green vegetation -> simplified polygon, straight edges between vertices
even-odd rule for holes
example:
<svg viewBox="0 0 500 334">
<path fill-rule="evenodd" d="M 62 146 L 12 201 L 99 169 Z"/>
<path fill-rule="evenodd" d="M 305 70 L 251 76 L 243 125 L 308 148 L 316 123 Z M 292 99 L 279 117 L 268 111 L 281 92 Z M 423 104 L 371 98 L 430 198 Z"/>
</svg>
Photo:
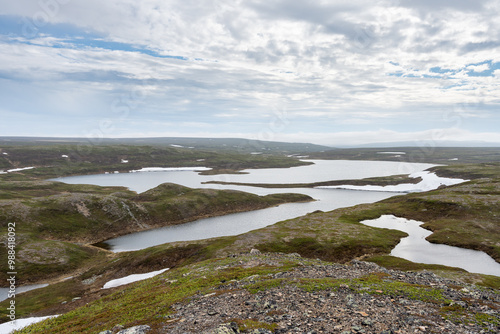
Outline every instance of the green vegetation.
<svg viewBox="0 0 500 334">
<path fill-rule="evenodd" d="M 47 279 L 58 274 L 69 273 L 98 253 L 94 248 L 81 245 L 101 242 L 113 237 L 156 227 L 178 224 L 206 217 L 265 208 L 288 202 L 307 201 L 311 200 L 309 196 L 298 194 L 279 194 L 263 196 L 232 190 L 193 189 L 173 184 L 164 184 L 141 194 L 137 194 L 124 188 L 71 185 L 42 181 L 4 181 L 0 197 L 0 225 L 5 232 L 1 234 L 6 240 L 8 222 L 16 222 L 17 254 L 17 266 L 21 282 Z M 6 278 L 7 260 L 0 264 L 0 278 Z M 7 258 L 7 248 L 1 247 L 0 253 L 1 258 Z"/>
<path fill-rule="evenodd" d="M 292 271 L 294 267 L 306 265 L 325 265 L 329 264 L 318 260 L 313 261 L 296 257 L 284 257 L 273 265 L 250 267 L 242 265 L 256 256 L 233 258 L 211 259 L 174 269 L 150 279 L 118 288 L 96 300 L 90 301 L 56 318 L 24 328 L 18 333 L 57 333 L 76 332 L 80 333 L 97 332 L 111 328 L 118 323 L 128 327 L 144 324 L 148 324 L 154 329 L 163 328 L 176 312 L 172 306 L 176 303 L 187 303 L 211 294 L 222 294 L 232 289 L 228 286 L 235 281 L 242 282 L 246 290 L 252 293 L 274 289 L 278 289 L 282 286 L 295 286 L 306 291 L 336 291 L 348 285 L 350 293 L 385 295 L 395 298 L 408 298 L 434 304 L 441 308 L 441 314 L 452 321 L 460 322 L 464 317 L 454 317 L 458 314 L 462 315 L 464 310 L 451 302 L 442 288 L 404 283 L 391 278 L 385 273 L 376 273 L 359 278 L 347 279 L 323 278 L 297 278 L 293 277 L 276 279 L 272 274 L 285 271 Z M 258 322 L 251 319 L 230 319 L 238 324 L 240 330 L 247 331 L 257 328 L 275 329 L 275 324 Z M 468 311 L 468 321 L 480 324 L 497 320 L 495 318 L 490 319 L 487 314 Z M 267 255 L 259 255 L 263 258 Z"/>
<path fill-rule="evenodd" d="M 36 146 L 21 144 L 1 144 L 0 166 L 0 170 L 31 166 L 38 168 L 0 175 L 0 224 L 5 232 L 7 222 L 16 222 L 18 283 L 55 280 L 50 287 L 25 293 L 18 300 L 16 310 L 19 317 L 70 312 L 58 318 L 26 329 L 22 333 L 58 333 L 71 331 L 82 332 L 111 328 L 118 323 L 130 326 L 146 323 L 159 326 L 172 311 L 171 304 L 202 294 L 211 292 L 223 282 L 259 274 L 259 280 L 248 287 L 249 291 L 272 288 L 284 284 L 293 284 L 305 290 L 334 289 L 345 283 L 356 291 L 401 295 L 421 300 L 447 303 L 439 290 L 386 281 L 378 276 L 354 280 L 310 279 L 291 281 L 271 278 L 268 274 L 293 268 L 298 263 L 293 259 L 278 266 L 245 268 L 234 266 L 222 270 L 231 260 L 213 260 L 219 257 L 247 251 L 252 248 L 268 252 L 298 253 L 304 257 L 336 262 L 347 262 L 355 258 L 363 258 L 389 268 L 408 270 L 430 270 L 439 274 L 496 289 L 500 289 L 500 277 L 470 274 L 460 269 L 441 266 L 417 264 L 387 255 L 405 234 L 399 231 L 371 228 L 358 222 L 388 214 L 425 221 L 424 227 L 433 231 L 429 241 L 485 251 L 500 262 L 500 166 L 497 149 L 435 149 L 434 154 L 426 156 L 425 162 L 454 164 L 432 168 L 439 176 L 467 178 L 470 182 L 425 193 L 417 193 L 393 197 L 377 203 L 327 212 L 316 212 L 237 236 L 162 245 L 139 251 L 113 254 L 89 244 L 135 231 L 182 223 L 204 217 L 263 208 L 286 202 L 308 201 L 310 197 L 294 194 L 280 194 L 261 196 L 235 191 L 220 191 L 208 189 L 193 189 L 173 184 L 164 184 L 140 194 L 121 187 L 102 187 L 86 185 L 71 185 L 43 180 L 51 177 L 112 171 L 125 171 L 147 167 L 206 166 L 219 171 L 236 172 L 244 168 L 287 167 L 304 164 L 298 160 L 266 152 L 260 155 L 239 154 L 229 149 L 207 151 L 151 144 L 143 145 L 87 145 L 80 143 L 41 144 Z M 394 151 L 407 151 L 407 156 L 393 157 L 376 153 L 393 149 L 340 150 L 314 153 L 311 157 L 327 157 L 424 162 L 411 160 L 418 149 L 398 149 Z M 173 269 L 157 278 L 113 291 L 100 290 L 105 281 L 131 274 L 167 268 Z M 340 183 L 385 185 L 419 181 L 403 176 L 358 180 L 339 181 L 317 184 L 295 184 L 290 187 L 307 187 Z M 234 319 L 241 329 L 261 328 L 262 324 L 250 320 Z M 452 318 L 463 310 L 444 307 L 443 314 Z M 471 315 L 470 322 L 489 322 L 485 314 Z M 6 260 L 0 266 L 0 277 L 5 283 Z M 480 164 L 458 164 L 454 157 L 459 158 L 458 162 L 484 161 Z M 3 301 L 0 306 L 3 322 L 7 303 Z M 6 258 L 6 248 L 0 247 L 0 258 Z M 6 243 L 6 232 L 0 234 L 1 242 Z M 75 277 L 64 282 L 59 279 L 71 275 Z M 83 297 L 82 302 L 70 301 L 76 297 Z M 283 185 L 255 185 L 277 187 Z"/>
<path fill-rule="evenodd" d="M 353 208 L 342 217 L 350 221 L 360 221 L 366 219 L 373 219 L 385 214 L 391 214 L 401 217 L 425 222 L 423 227 L 435 232 L 426 239 L 431 242 L 484 251 L 500 262 L 500 196 L 500 164 L 496 164 L 437 167 L 433 169 L 439 174 L 468 175 L 475 174 L 475 179 L 469 182 L 424 193 L 416 193 L 393 197 L 372 205 Z"/>
<path fill-rule="evenodd" d="M 500 161 L 500 148 L 496 147 L 486 147 L 482 148 L 478 147 L 436 147 L 423 145 L 422 147 L 406 147 L 384 148 L 361 148 L 339 149 L 326 150 L 322 152 L 314 152 L 308 153 L 311 159 L 351 160 L 367 160 L 390 161 L 418 163 L 444 164 L 447 165 L 464 164 L 487 163 Z M 389 152 L 390 154 L 384 153 Z"/>
<path fill-rule="evenodd" d="M 378 177 L 350 180 L 341 180 L 307 183 L 298 183 L 276 184 L 248 183 L 229 182 L 217 181 L 209 181 L 204 184 L 222 184 L 229 185 L 250 186 L 266 188 L 311 188 L 323 186 L 330 186 L 351 185 L 362 186 L 367 185 L 382 186 L 404 184 L 416 184 L 422 180 L 420 177 L 416 178 L 411 178 L 407 175 L 393 175 L 395 176 Z"/>
<path fill-rule="evenodd" d="M 44 179 L 64 176 L 92 174 L 117 171 L 126 172 L 147 167 L 205 167 L 232 172 L 250 168 L 283 168 L 311 164 L 279 154 L 268 153 L 259 155 L 245 154 L 229 151 L 205 151 L 180 147 L 165 146 L 106 145 L 95 145 L 83 142 L 78 144 L 26 145 L 7 143 L 0 145 L 0 170 L 5 170 L 26 167 L 38 167 L 33 169 L 14 173 L 0 174 L 0 180 L 24 180 L 28 178 Z"/>
</svg>

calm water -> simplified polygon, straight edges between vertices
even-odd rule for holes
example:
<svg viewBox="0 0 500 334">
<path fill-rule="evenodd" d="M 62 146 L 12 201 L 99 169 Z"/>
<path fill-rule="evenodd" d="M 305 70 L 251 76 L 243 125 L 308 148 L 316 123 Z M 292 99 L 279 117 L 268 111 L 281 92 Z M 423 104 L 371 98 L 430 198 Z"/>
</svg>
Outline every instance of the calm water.
<svg viewBox="0 0 500 334">
<path fill-rule="evenodd" d="M 291 192 L 306 194 L 314 198 L 315 202 L 286 204 L 266 209 L 198 220 L 187 224 L 141 232 L 106 241 L 114 252 L 137 250 L 168 242 L 196 240 L 223 236 L 236 235 L 267 226 L 283 220 L 294 218 L 317 210 L 330 211 L 338 208 L 351 206 L 363 203 L 372 203 L 395 195 L 384 192 L 371 192 L 335 189 L 310 189 L 306 188 L 288 189 L 270 189 L 229 185 L 202 184 L 207 181 L 246 182 L 244 183 L 306 183 L 332 180 L 353 179 L 411 173 L 424 170 L 435 165 L 427 164 L 414 164 L 394 162 L 326 160 L 311 160 L 313 165 L 282 169 L 273 168 L 269 169 L 245 170 L 249 174 L 202 175 L 189 171 L 147 172 L 79 176 L 54 179 L 66 183 L 81 184 L 91 184 L 103 186 L 124 186 L 136 192 L 143 192 L 165 182 L 171 182 L 194 188 L 236 189 L 262 195 L 274 193 Z"/>
<path fill-rule="evenodd" d="M 345 190 L 315 189 L 286 189 L 292 192 L 296 190 L 309 195 L 317 200 L 313 202 L 303 203 L 292 203 L 255 211 L 245 212 L 198 220 L 190 223 L 136 233 L 109 240 L 105 242 L 111 246 L 111 250 L 116 252 L 137 250 L 169 242 L 196 240 L 224 236 L 236 235 L 271 225 L 277 222 L 301 216 L 317 210 L 328 211 L 338 208 L 352 206 L 357 204 L 375 202 L 392 196 L 395 194 L 376 192 L 365 192 Z"/>
<path fill-rule="evenodd" d="M 439 264 L 454 267 L 459 267 L 471 272 L 500 276 L 500 264 L 484 252 L 466 249 L 440 244 L 433 244 L 424 239 L 433 233 L 419 226 L 424 223 L 423 222 L 396 217 L 392 215 L 384 215 L 377 219 L 361 221 L 363 224 L 374 227 L 393 229 L 399 230 L 407 233 L 408 237 L 401 239 L 400 243 L 391 251 L 391 255 L 409 260 L 413 262 L 429 264 Z"/>
<path fill-rule="evenodd" d="M 20 286 L 16 287 L 15 292 L 16 295 L 25 292 L 36 289 L 41 288 L 48 286 L 48 284 L 35 284 L 37 285 L 32 285 Z M 0 288 L 0 301 L 2 301 L 8 299 L 9 289 L 10 288 Z"/>
<path fill-rule="evenodd" d="M 91 184 L 103 186 L 124 186 L 139 193 L 155 187 L 166 182 L 171 182 L 194 188 L 237 189 L 259 194 L 283 192 L 283 189 L 266 189 L 251 187 L 243 187 L 211 184 L 206 185 L 202 182 L 213 181 L 257 183 L 308 183 L 334 180 L 357 179 L 372 177 L 405 174 L 421 171 L 436 165 L 426 164 L 415 164 L 396 162 L 370 161 L 319 160 L 306 160 L 314 163 L 314 165 L 303 166 L 290 168 L 279 168 L 244 170 L 247 174 L 200 175 L 196 172 L 188 171 L 146 172 L 90 175 L 59 178 L 53 180 L 74 184 Z"/>
<path fill-rule="evenodd" d="M 283 220 L 294 218 L 317 210 L 328 211 L 343 207 L 347 207 L 363 203 L 371 203 L 399 194 L 383 192 L 334 189 L 311 189 L 307 188 L 287 189 L 270 189 L 229 185 L 203 184 L 208 181 L 242 182 L 247 183 L 308 183 L 333 180 L 351 179 L 416 173 L 436 165 L 375 161 L 310 160 L 314 165 L 282 169 L 269 169 L 247 170 L 248 174 L 230 175 L 216 175 L 206 176 L 190 171 L 146 172 L 79 176 L 55 179 L 57 181 L 75 184 L 91 184 L 103 186 L 124 186 L 139 193 L 147 190 L 166 182 L 171 182 L 194 188 L 232 189 L 245 191 L 261 195 L 284 192 L 293 192 L 306 194 L 314 198 L 315 202 L 286 204 L 266 209 L 198 220 L 187 224 L 141 232 L 113 239 L 107 241 L 113 251 L 117 252 L 143 249 L 152 246 L 170 242 L 195 240 L 240 234 L 267 226 Z M 444 264 L 450 266 L 460 267 L 473 272 L 489 273 L 500 276 L 497 263 L 484 253 L 442 245 L 431 244 L 424 239 L 426 235 L 421 233 L 431 233 L 417 226 L 413 228 L 421 230 L 409 231 L 410 236 L 402 240 L 392 254 L 415 262 Z M 391 228 L 400 229 L 391 222 Z M 406 224 L 407 230 L 411 224 Z"/>
</svg>

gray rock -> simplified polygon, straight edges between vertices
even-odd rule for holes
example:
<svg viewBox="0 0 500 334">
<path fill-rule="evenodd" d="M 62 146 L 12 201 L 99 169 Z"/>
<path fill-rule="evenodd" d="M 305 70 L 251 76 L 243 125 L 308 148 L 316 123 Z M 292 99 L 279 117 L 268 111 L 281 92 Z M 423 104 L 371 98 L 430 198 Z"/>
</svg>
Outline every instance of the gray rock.
<svg viewBox="0 0 500 334">
<path fill-rule="evenodd" d="M 212 333 L 213 334 L 239 334 L 240 332 L 238 326 L 235 322 L 230 322 L 232 323 L 219 325 L 219 327 L 215 329 Z"/>
<path fill-rule="evenodd" d="M 261 254 L 261 252 L 257 249 L 251 249 L 250 254 L 254 255 Z"/>
<path fill-rule="evenodd" d="M 136 326 L 121 330 L 116 334 L 144 334 L 151 330 L 151 327 L 147 325 L 139 325 L 141 326 Z"/>
<path fill-rule="evenodd" d="M 123 325 L 119 324 L 115 325 L 111 330 L 113 332 L 117 332 L 124 329 L 125 327 Z"/>
<path fill-rule="evenodd" d="M 98 334 L 113 334 L 113 332 L 109 330 L 105 330 L 107 331 L 103 331 Z"/>
<path fill-rule="evenodd" d="M 255 329 L 249 333 L 253 334 L 273 334 L 272 332 L 266 329 Z"/>
</svg>

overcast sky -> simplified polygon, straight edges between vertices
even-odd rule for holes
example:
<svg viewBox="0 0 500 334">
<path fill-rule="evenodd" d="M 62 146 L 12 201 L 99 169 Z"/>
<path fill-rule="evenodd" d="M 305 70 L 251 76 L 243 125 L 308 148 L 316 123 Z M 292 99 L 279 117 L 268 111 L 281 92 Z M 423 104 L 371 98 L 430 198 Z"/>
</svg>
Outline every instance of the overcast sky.
<svg viewBox="0 0 500 334">
<path fill-rule="evenodd" d="M 500 142 L 500 0 L 301 0 L 140 0 L 0 0 L 0 136 L 145 137 L 167 136 L 238 137 L 266 140 L 310 142 L 335 146 L 397 141 L 432 142 L 447 140 Z"/>
</svg>

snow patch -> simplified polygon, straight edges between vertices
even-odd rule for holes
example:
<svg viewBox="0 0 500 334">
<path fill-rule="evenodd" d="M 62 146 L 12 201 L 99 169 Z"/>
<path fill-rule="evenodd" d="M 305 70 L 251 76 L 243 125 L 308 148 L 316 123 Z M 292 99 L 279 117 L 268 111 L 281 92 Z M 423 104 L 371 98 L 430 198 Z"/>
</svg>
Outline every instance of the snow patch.
<svg viewBox="0 0 500 334">
<path fill-rule="evenodd" d="M 121 159 L 121 163 L 128 163 L 129 161 L 130 160 Z"/>
<path fill-rule="evenodd" d="M 69 158 L 69 156 L 67 155 L 61 155 L 62 158 Z"/>
<path fill-rule="evenodd" d="M 139 172 L 157 172 L 182 171 L 204 171 L 211 170 L 211 168 L 203 167 L 147 167 L 139 170 L 133 170 L 129 171 L 132 173 Z"/>
<path fill-rule="evenodd" d="M 405 152 L 377 152 L 377 154 L 384 154 L 399 155 L 404 155 L 407 153 Z"/>
<path fill-rule="evenodd" d="M 32 324 L 51 318 L 57 317 L 59 315 L 55 315 L 51 316 L 39 317 L 34 317 L 22 319 L 18 319 L 6 323 L 0 324 L 0 333 L 8 334 L 11 333 L 16 330 L 19 330 Z"/>
<path fill-rule="evenodd" d="M 183 146 L 174 144 L 170 144 L 171 147 L 175 147 L 180 148 L 185 147 Z"/>
<path fill-rule="evenodd" d="M 170 269 L 168 268 L 156 271 L 142 274 L 135 274 L 131 275 L 118 279 L 112 280 L 108 282 L 104 285 L 102 289 L 107 289 L 116 287 L 124 285 L 143 280 L 153 277 L 162 273 Z"/>
<path fill-rule="evenodd" d="M 449 186 L 466 182 L 469 180 L 459 179 L 443 178 L 436 175 L 436 174 L 424 171 L 411 174 L 408 177 L 415 178 L 421 177 L 422 181 L 416 184 L 405 184 L 382 186 L 375 186 L 371 185 L 361 186 L 350 185 L 328 186 L 320 186 L 315 188 L 336 189 L 341 189 L 356 190 L 369 191 L 392 192 L 400 192 L 404 193 L 413 192 L 423 192 L 437 189 L 441 186 Z"/>
<path fill-rule="evenodd" d="M 25 168 L 20 168 L 7 170 L 7 172 L 16 172 L 26 170 L 34 169 L 36 167 L 23 167 Z"/>
</svg>

